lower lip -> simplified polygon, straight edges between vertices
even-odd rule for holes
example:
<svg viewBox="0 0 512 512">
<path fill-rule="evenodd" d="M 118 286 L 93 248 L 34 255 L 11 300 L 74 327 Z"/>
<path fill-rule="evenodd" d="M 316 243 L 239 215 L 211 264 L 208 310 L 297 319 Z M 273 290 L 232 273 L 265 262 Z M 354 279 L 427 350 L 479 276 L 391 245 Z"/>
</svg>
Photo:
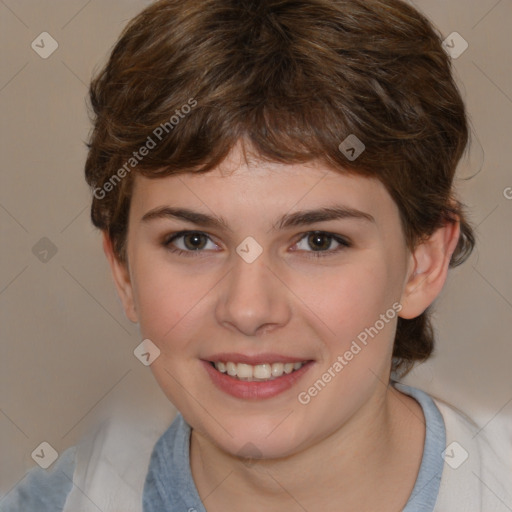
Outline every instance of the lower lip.
<svg viewBox="0 0 512 512">
<path fill-rule="evenodd" d="M 289 374 L 285 374 L 272 380 L 266 381 L 251 381 L 253 382 L 239 380 L 224 373 L 219 372 L 209 361 L 201 361 L 214 384 L 220 390 L 236 398 L 249 399 L 256 400 L 270 398 L 278 395 L 288 390 L 307 372 L 314 362 L 310 361 L 303 365 L 300 369 L 296 370 Z"/>
</svg>

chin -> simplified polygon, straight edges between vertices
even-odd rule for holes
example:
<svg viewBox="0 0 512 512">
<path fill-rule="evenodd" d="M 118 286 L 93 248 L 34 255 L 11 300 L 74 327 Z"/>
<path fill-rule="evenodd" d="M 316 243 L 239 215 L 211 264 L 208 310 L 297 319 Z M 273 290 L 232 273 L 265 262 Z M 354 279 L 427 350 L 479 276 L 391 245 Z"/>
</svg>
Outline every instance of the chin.
<svg viewBox="0 0 512 512">
<path fill-rule="evenodd" d="M 222 422 L 222 428 L 214 421 L 208 421 L 200 431 L 222 450 L 236 457 L 255 459 L 274 459 L 286 457 L 298 451 L 304 443 L 304 426 L 294 426 L 283 420 L 286 414 L 278 420 L 274 417 L 262 418 L 260 422 L 255 416 L 241 421 L 234 420 Z"/>
</svg>

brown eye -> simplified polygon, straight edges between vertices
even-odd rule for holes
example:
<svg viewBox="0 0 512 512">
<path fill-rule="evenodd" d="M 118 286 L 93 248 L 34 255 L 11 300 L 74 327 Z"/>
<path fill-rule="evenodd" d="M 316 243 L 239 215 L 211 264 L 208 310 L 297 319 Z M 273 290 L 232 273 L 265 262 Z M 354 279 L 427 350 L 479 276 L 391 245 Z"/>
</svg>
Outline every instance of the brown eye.
<svg viewBox="0 0 512 512">
<path fill-rule="evenodd" d="M 309 254 L 307 256 L 318 257 L 333 255 L 347 248 L 351 247 L 351 243 L 339 236 L 334 234 L 320 231 L 305 233 L 296 245 L 299 250 Z M 334 248 L 332 247 L 334 242 Z"/>
<path fill-rule="evenodd" d="M 161 244 L 169 251 L 181 255 L 206 255 L 212 247 L 207 247 L 209 243 L 213 245 L 213 251 L 219 248 L 210 238 L 207 234 L 196 231 L 182 231 L 168 236 Z"/>
<path fill-rule="evenodd" d="M 313 249 L 318 250 L 328 250 L 334 237 L 328 235 L 324 233 L 317 233 L 315 232 L 308 235 L 308 242 Z"/>
<path fill-rule="evenodd" d="M 204 248 L 207 242 L 207 237 L 200 233 L 188 233 L 190 234 L 183 235 L 183 239 L 185 247 L 190 250 L 198 250 Z"/>
</svg>

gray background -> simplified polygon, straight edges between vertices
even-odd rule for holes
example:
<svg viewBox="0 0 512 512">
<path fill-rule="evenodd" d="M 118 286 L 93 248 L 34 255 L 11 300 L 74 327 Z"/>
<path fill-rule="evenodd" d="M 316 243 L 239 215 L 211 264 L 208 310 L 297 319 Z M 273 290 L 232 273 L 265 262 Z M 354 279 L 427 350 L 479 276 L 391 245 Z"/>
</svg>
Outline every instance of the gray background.
<svg viewBox="0 0 512 512">
<path fill-rule="evenodd" d="M 1 236 L 0 303 L 1 354 L 0 359 L 0 491 L 11 489 L 35 463 L 29 455 L 44 440 L 60 452 L 75 443 L 113 402 L 136 404 L 151 397 L 162 407 L 162 396 L 149 371 L 132 354 L 140 340 L 137 328 L 124 317 L 101 247 L 100 236 L 89 221 L 89 192 L 84 180 L 85 141 L 90 129 L 84 100 L 91 75 L 106 59 L 107 54 L 126 22 L 150 2 L 131 0 L 101 2 L 97 0 L 38 1 L 34 0 L 0 0 L 0 35 L 3 50 L 0 83 L 0 104 L 2 109 L 0 215 Z M 461 199 L 470 207 L 479 242 L 470 260 L 452 272 L 435 309 L 438 342 L 436 356 L 411 374 L 406 380 L 456 405 L 489 431 L 512 419 L 512 345 L 510 341 L 512 298 L 512 195 L 511 152 L 512 89 L 510 55 L 511 0 L 422 0 L 413 3 L 429 16 L 445 37 L 456 31 L 470 44 L 467 50 L 453 62 L 469 110 L 473 133 L 473 147 L 460 167 L 457 185 Z M 45 60 L 30 47 L 45 30 L 58 42 L 58 49 Z"/>
</svg>

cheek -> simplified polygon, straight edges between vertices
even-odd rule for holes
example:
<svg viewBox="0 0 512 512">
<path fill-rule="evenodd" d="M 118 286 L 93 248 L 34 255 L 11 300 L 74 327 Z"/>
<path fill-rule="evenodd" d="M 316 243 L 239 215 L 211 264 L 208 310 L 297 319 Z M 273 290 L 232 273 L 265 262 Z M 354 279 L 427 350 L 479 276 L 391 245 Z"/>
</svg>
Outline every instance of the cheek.
<svg viewBox="0 0 512 512">
<path fill-rule="evenodd" d="M 323 325 L 327 338 L 342 345 L 354 337 L 365 328 L 373 325 L 380 315 L 390 308 L 394 301 L 395 294 L 391 289 L 385 264 L 376 258 L 368 258 L 365 263 L 362 259 L 360 264 L 349 265 L 335 269 L 331 272 L 319 273 L 306 279 L 297 279 L 292 285 L 292 289 L 310 312 L 310 316 L 316 319 L 316 325 Z"/>
<path fill-rule="evenodd" d="M 325 352 L 324 357 L 315 372 L 304 383 L 300 390 L 299 401 L 308 413 L 304 423 L 316 431 L 318 418 L 327 418 L 322 427 L 327 431 L 344 422 L 367 401 L 387 379 L 393 345 L 397 315 L 393 305 L 396 301 L 396 290 L 391 290 L 392 284 L 384 261 L 373 260 L 370 264 L 352 265 L 347 272 L 339 271 L 328 279 L 317 281 L 313 288 L 315 298 L 312 308 L 321 320 L 315 319 L 315 325 L 326 324 L 329 329 L 323 329 L 327 334 L 323 339 Z M 334 412 L 333 404 L 344 404 Z"/>
<path fill-rule="evenodd" d="M 197 322 L 197 313 L 201 308 L 201 302 L 208 290 L 213 288 L 214 281 L 204 276 L 193 275 L 185 270 L 180 271 L 179 267 L 172 267 L 164 262 L 154 260 L 145 262 L 135 269 L 136 293 L 136 302 L 138 310 L 141 333 L 146 337 L 167 345 L 166 340 L 175 339 L 177 332 L 182 332 L 193 319 Z"/>
<path fill-rule="evenodd" d="M 324 376 L 329 382 L 323 390 L 321 383 L 318 387 L 322 390 L 314 400 L 315 404 L 310 410 L 316 410 L 315 416 L 323 417 L 335 401 L 342 400 L 350 412 L 360 406 L 362 402 L 357 397 L 369 397 L 380 379 L 385 380 L 389 369 L 395 332 L 397 314 L 393 306 L 399 296 L 393 288 L 392 277 L 383 258 L 374 257 L 346 267 L 320 279 L 311 280 L 309 287 L 300 289 L 304 295 L 309 288 L 309 299 L 304 301 L 316 315 L 308 314 L 314 324 L 316 332 L 321 332 L 324 348 L 321 361 L 315 373 L 302 390 L 309 396 L 308 388 Z M 341 421 L 341 417 L 336 417 L 336 421 Z M 313 395 L 317 389 L 312 389 Z"/>
</svg>

